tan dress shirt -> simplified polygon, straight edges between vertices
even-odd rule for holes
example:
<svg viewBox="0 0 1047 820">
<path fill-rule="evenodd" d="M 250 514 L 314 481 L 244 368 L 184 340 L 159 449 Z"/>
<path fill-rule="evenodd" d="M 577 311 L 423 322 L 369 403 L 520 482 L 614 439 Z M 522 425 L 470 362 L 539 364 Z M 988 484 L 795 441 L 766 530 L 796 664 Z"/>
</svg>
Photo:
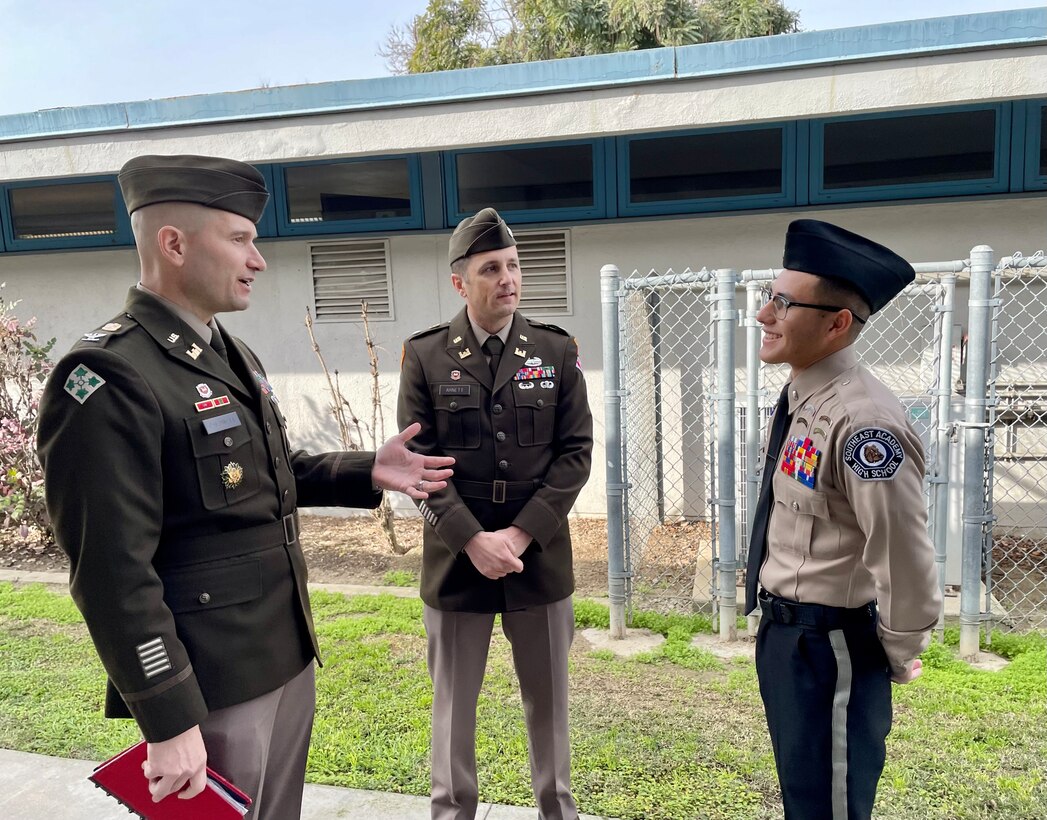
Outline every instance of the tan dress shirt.
<svg viewBox="0 0 1047 820">
<path fill-rule="evenodd" d="M 851 608 L 876 600 L 880 617 L 879 633 L 893 672 L 899 675 L 927 645 L 941 605 L 933 548 L 928 535 L 923 479 L 925 458 L 923 448 L 897 397 L 858 362 L 852 346 L 831 355 L 800 372 L 790 384 L 789 409 L 792 419 L 773 479 L 774 503 L 769 523 L 767 556 L 760 572 L 761 583 L 770 593 L 799 602 Z"/>
</svg>

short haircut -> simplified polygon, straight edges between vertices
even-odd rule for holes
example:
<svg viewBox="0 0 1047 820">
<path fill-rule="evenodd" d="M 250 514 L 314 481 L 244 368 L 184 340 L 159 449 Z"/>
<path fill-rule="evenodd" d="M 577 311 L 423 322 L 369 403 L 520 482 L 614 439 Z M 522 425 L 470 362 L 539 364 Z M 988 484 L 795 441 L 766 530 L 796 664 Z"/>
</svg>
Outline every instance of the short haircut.
<svg viewBox="0 0 1047 820">
<path fill-rule="evenodd" d="M 465 280 L 468 268 L 468 256 L 456 259 L 450 266 L 452 274 L 456 275 Z"/>
<path fill-rule="evenodd" d="M 850 310 L 851 314 L 863 320 L 868 320 L 872 309 L 856 288 L 843 280 L 820 276 L 817 285 L 817 298 L 820 303 L 833 305 Z M 852 321 L 852 338 L 857 338 L 863 326 L 862 322 Z"/>
</svg>

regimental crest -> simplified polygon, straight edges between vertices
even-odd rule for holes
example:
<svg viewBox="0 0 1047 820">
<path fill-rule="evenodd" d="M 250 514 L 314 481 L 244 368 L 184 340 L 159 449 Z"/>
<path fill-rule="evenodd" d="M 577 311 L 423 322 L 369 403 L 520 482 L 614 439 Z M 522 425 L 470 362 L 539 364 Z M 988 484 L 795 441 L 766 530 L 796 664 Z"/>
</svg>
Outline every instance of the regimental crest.
<svg viewBox="0 0 1047 820">
<path fill-rule="evenodd" d="M 452 381 L 457 381 L 461 379 L 461 370 L 452 370 L 450 373 L 450 377 Z"/>
<path fill-rule="evenodd" d="M 67 378 L 64 387 L 65 391 L 83 406 L 87 399 L 105 385 L 106 381 L 83 364 L 78 364 Z"/>
<path fill-rule="evenodd" d="M 210 398 L 213 394 L 212 388 L 208 384 L 204 383 L 196 384 L 196 389 L 200 397 L 205 399 Z"/>
<path fill-rule="evenodd" d="M 864 428 L 853 434 L 844 445 L 843 454 L 844 464 L 853 471 L 858 478 L 864 481 L 883 481 L 893 479 L 905 458 L 904 451 L 900 442 L 894 434 L 882 428 Z"/>
</svg>

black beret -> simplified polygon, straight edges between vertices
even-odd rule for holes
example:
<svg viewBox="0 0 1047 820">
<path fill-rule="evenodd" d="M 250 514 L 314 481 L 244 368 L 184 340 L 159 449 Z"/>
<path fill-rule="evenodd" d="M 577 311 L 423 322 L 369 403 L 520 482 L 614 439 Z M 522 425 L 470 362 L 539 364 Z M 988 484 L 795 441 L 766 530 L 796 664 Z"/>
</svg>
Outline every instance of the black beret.
<svg viewBox="0 0 1047 820">
<path fill-rule="evenodd" d="M 851 286 L 865 299 L 873 313 L 881 309 L 896 295 L 915 279 L 915 271 L 907 261 L 889 249 L 866 238 L 829 223 L 810 219 L 795 220 L 789 225 L 786 237 L 783 264 L 785 268 L 836 280 Z"/>
<path fill-rule="evenodd" d="M 512 247 L 517 244 L 512 232 L 494 208 L 484 208 L 474 216 L 462 220 L 455 229 L 450 239 L 448 256 L 448 260 L 451 265 L 459 259 L 478 253 Z"/>
<path fill-rule="evenodd" d="M 235 213 L 257 223 L 261 217 L 269 197 L 263 177 L 258 170 L 247 164 L 230 159 L 189 155 L 172 156 L 144 155 L 129 160 L 120 171 L 118 180 L 129 214 L 142 207 L 165 202 L 188 202 Z"/>
</svg>

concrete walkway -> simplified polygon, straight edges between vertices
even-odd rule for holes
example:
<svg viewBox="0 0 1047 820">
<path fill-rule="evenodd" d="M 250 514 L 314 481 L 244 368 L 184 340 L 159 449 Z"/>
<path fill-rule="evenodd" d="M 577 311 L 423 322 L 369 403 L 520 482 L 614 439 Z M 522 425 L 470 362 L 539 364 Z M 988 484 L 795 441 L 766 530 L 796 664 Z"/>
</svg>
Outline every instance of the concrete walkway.
<svg viewBox="0 0 1047 820">
<path fill-rule="evenodd" d="M 129 811 L 86 779 L 96 764 L 88 761 L 62 759 L 0 749 L 0 817 L 18 820 L 129 820 Z M 428 798 L 306 784 L 302 820 L 430 820 Z M 536 809 L 481 803 L 475 820 L 535 820 Z M 606 820 L 583 815 L 583 820 Z"/>
</svg>

